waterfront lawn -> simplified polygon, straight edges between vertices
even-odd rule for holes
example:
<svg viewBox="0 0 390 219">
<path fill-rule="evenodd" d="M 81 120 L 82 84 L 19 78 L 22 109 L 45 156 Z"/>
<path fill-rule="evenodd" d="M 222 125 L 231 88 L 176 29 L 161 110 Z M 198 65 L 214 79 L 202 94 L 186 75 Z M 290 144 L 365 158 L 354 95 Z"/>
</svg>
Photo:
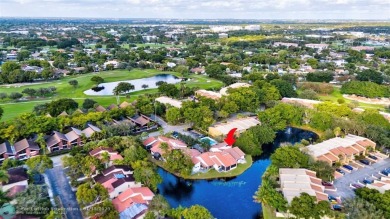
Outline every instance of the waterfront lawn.
<svg viewBox="0 0 390 219">
<path fill-rule="evenodd" d="M 245 156 L 246 162 L 245 164 L 238 164 L 237 168 L 227 172 L 219 172 L 214 169 L 212 169 L 205 173 L 199 173 L 197 174 L 184 177 L 174 173 L 171 173 L 179 177 L 186 179 L 200 180 L 203 179 L 212 179 L 225 178 L 237 176 L 241 174 L 247 170 L 252 164 L 253 163 L 252 158 L 249 154 Z M 156 160 L 150 156 L 149 155 L 149 159 L 156 164 L 162 168 L 166 170 L 164 166 L 164 162 Z"/>
<path fill-rule="evenodd" d="M 238 164 L 237 168 L 227 172 L 219 172 L 214 169 L 212 169 L 205 173 L 197 173 L 186 178 L 190 179 L 212 179 L 219 178 L 232 177 L 240 175 L 252 165 L 252 157 L 249 155 L 245 155 L 246 163 L 244 164 Z"/>
<path fill-rule="evenodd" d="M 275 211 L 271 206 L 264 204 L 262 204 L 262 208 L 263 218 L 266 219 L 277 219 L 280 217 L 276 217 Z"/>
</svg>

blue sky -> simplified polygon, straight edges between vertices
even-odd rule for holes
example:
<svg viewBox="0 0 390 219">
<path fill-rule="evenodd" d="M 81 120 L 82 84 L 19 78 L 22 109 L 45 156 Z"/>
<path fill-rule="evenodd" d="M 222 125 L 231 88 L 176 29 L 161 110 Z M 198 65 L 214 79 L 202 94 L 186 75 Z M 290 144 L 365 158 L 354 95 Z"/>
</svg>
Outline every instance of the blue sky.
<svg viewBox="0 0 390 219">
<path fill-rule="evenodd" d="M 192 19 L 196 18 L 201 19 L 225 19 L 229 18 L 236 19 L 390 19 L 390 0 L 0 0 L 0 16 L 7 17 L 83 17 L 106 18 L 173 18 Z"/>
</svg>

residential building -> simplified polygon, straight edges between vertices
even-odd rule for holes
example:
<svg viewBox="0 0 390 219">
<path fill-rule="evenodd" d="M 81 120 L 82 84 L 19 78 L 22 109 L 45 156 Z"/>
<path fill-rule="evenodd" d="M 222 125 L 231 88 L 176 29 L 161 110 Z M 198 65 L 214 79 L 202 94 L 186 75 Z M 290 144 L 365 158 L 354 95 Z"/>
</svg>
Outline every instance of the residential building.
<svg viewBox="0 0 390 219">
<path fill-rule="evenodd" d="M 224 145 L 225 146 L 221 147 L 215 148 L 209 152 L 201 153 L 203 154 L 192 153 L 191 159 L 194 164 L 193 170 L 192 171 L 193 173 L 206 171 L 212 168 L 220 172 L 224 172 L 229 171 L 236 168 L 239 163 L 246 163 L 245 157 L 245 153 L 241 151 L 238 147 L 232 147 Z M 198 150 L 192 149 L 196 151 Z"/>
<path fill-rule="evenodd" d="M 88 139 L 89 138 L 96 132 L 101 132 L 101 130 L 97 127 L 93 125 L 89 124 L 87 124 L 87 128 L 83 129 L 85 130 L 80 130 L 76 128 L 72 127 L 71 126 L 71 131 L 65 134 L 61 133 L 57 131 L 53 131 L 53 134 L 46 139 L 46 145 L 49 151 L 51 152 L 59 150 L 68 149 L 72 148 L 74 146 L 80 146 L 84 144 L 83 139 L 84 137 Z"/>
<path fill-rule="evenodd" d="M 228 86 L 221 89 L 220 92 L 221 95 L 226 95 L 224 96 L 228 95 L 228 90 L 231 89 L 235 89 L 245 87 L 250 87 L 251 85 L 247 83 L 236 83 L 232 84 Z"/>
<path fill-rule="evenodd" d="M 217 100 L 221 98 L 222 96 L 221 94 L 213 91 L 211 91 L 200 89 L 202 90 L 199 90 L 195 91 L 195 95 L 197 96 L 201 96 L 215 100 Z"/>
<path fill-rule="evenodd" d="M 315 197 L 317 201 L 328 201 L 328 194 L 325 193 L 325 188 L 322 184 L 322 180 L 316 177 L 316 172 L 309 170 L 305 169 L 283 168 L 279 168 L 279 177 L 280 189 L 288 203 L 291 203 L 294 197 L 299 197 L 302 193 L 306 193 L 310 195 Z"/>
<path fill-rule="evenodd" d="M 366 138 L 350 134 L 349 134 L 344 137 L 336 137 L 322 142 L 317 144 L 312 144 L 304 148 L 315 160 L 319 160 L 324 161 L 333 166 L 337 163 L 345 164 L 355 160 L 355 156 L 365 155 L 370 148 L 375 150 L 376 143 Z"/>
<path fill-rule="evenodd" d="M 107 189 L 108 192 L 111 199 L 117 197 L 122 193 L 129 188 L 132 188 L 141 187 L 141 183 L 139 183 L 135 182 L 135 180 L 133 176 L 133 169 L 130 167 L 126 165 L 113 165 L 104 170 L 99 174 L 93 177 L 93 179 L 96 183 L 100 183 L 103 187 Z"/>
<path fill-rule="evenodd" d="M 302 105 L 302 106 L 313 109 L 316 104 L 322 103 L 321 101 L 305 99 L 297 98 L 289 98 L 286 97 L 282 98 L 281 102 L 285 103 L 294 104 Z"/>
<path fill-rule="evenodd" d="M 251 127 L 255 126 L 260 124 L 260 121 L 255 117 L 247 117 L 245 118 L 240 118 L 234 119 L 224 123 L 218 123 L 214 125 L 209 127 L 208 131 L 209 135 L 215 137 L 226 136 L 230 130 L 234 129 L 232 128 L 237 128 L 236 132 L 236 135 L 238 135 Z"/>
<path fill-rule="evenodd" d="M 164 150 L 161 148 L 161 144 L 165 142 L 168 146 L 168 150 L 178 149 L 182 149 L 187 148 L 187 144 L 180 140 L 170 138 L 163 136 L 159 136 L 157 137 L 150 137 L 143 141 L 143 144 L 145 147 L 150 149 L 151 153 L 154 157 L 158 159 L 164 154 Z"/>
<path fill-rule="evenodd" d="M 28 140 L 25 138 L 15 143 L 13 147 L 14 147 L 15 155 L 16 158 L 22 160 L 38 155 L 39 155 L 40 148 L 38 144 L 34 141 L 32 139 Z"/>
<path fill-rule="evenodd" d="M 137 115 L 132 116 L 134 117 L 128 117 L 128 119 L 132 121 L 134 124 L 136 129 L 135 132 L 144 131 L 153 127 L 157 127 L 155 122 L 152 119 L 145 115 L 141 114 Z"/>
<path fill-rule="evenodd" d="M 329 45 L 327 44 L 305 44 L 306 47 L 320 50 L 327 49 Z"/>
<path fill-rule="evenodd" d="M 99 147 L 100 148 L 93 149 L 93 150 L 89 152 L 89 155 L 97 158 L 101 160 L 102 158 L 103 160 L 103 154 L 106 153 L 108 154 L 109 158 L 109 162 L 108 166 L 112 166 L 114 161 L 117 160 L 123 160 L 123 157 L 116 151 L 111 148 L 107 148 Z"/>
<path fill-rule="evenodd" d="M 154 194 L 149 188 L 145 187 L 141 187 L 137 188 L 130 188 L 125 191 L 112 200 L 113 205 L 119 213 L 120 219 L 127 219 L 142 218 L 146 212 L 148 208 L 149 203 L 154 198 Z"/>
<path fill-rule="evenodd" d="M 278 42 L 274 42 L 273 46 L 276 47 L 282 46 L 289 47 L 298 47 L 298 44 L 296 43 L 292 43 Z"/>
<path fill-rule="evenodd" d="M 15 158 L 15 152 L 13 146 L 7 141 L 6 141 L 1 144 L 0 145 L 0 161 L 2 161 L 8 158 Z"/>
<path fill-rule="evenodd" d="M 15 167 L 17 168 L 12 168 L 7 170 L 9 177 L 9 178 L 8 182 L 4 182 L 1 184 L 1 188 L 3 192 L 13 189 L 15 187 L 22 187 L 27 188 L 28 186 L 28 176 L 27 171 L 25 168 L 21 167 Z"/>
<path fill-rule="evenodd" d="M 167 104 L 177 108 L 181 108 L 182 104 L 182 102 L 178 100 L 168 97 L 164 96 L 160 96 L 162 97 L 159 97 L 155 99 L 156 101 L 161 103 L 167 105 Z"/>
</svg>

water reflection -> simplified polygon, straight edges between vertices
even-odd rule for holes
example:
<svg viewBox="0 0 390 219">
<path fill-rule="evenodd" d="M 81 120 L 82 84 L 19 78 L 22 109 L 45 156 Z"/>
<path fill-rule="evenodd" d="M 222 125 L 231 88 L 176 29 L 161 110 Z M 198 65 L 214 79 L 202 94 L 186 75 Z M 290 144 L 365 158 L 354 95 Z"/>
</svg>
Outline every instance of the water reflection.
<svg viewBox="0 0 390 219">
<path fill-rule="evenodd" d="M 253 201 L 253 196 L 261 182 L 261 177 L 270 163 L 269 157 L 280 144 L 289 143 L 293 144 L 299 142 L 303 139 L 307 140 L 311 139 L 315 140 L 317 137 L 315 133 L 295 128 L 291 128 L 290 134 L 286 134 L 286 130 L 279 132 L 273 144 L 264 145 L 263 149 L 264 153 L 260 156 L 254 158 L 254 162 L 252 166 L 240 176 L 218 180 L 201 180 L 193 181 L 180 179 L 160 168 L 159 172 L 163 179 L 163 183 L 158 186 L 159 191 L 168 201 L 172 207 L 178 207 L 179 205 L 187 207 L 196 204 L 202 205 L 209 209 L 213 216 L 220 219 L 258 219 L 261 215 L 261 206 Z"/>
<path fill-rule="evenodd" d="M 95 91 L 91 89 L 84 91 L 84 94 L 89 95 L 113 95 L 113 90 L 117 85 L 118 83 L 123 82 L 128 82 L 134 85 L 135 89 L 130 92 L 133 92 L 145 89 L 141 86 L 146 85 L 147 85 L 147 89 L 156 88 L 157 88 L 156 82 L 161 81 L 168 82 L 166 83 L 174 84 L 179 82 L 182 80 L 175 76 L 168 74 L 160 74 L 152 77 L 123 81 L 112 82 L 99 84 L 98 86 L 100 87 L 104 87 L 104 89 L 97 91 Z"/>
</svg>

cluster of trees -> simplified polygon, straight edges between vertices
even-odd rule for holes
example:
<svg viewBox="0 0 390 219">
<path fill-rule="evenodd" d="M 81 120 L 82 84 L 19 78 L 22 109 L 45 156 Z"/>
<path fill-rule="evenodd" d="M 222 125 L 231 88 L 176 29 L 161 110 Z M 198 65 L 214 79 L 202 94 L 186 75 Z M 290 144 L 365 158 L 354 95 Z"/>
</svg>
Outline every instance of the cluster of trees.
<svg viewBox="0 0 390 219">
<path fill-rule="evenodd" d="M 6 62 L 1 65 L 0 79 L 0 83 L 10 83 L 8 84 L 17 83 L 28 82 L 32 82 L 36 79 L 44 79 L 46 80 L 53 77 L 54 75 L 54 71 L 49 67 L 45 67 L 40 74 L 34 71 L 24 71 L 21 69 L 21 65 L 15 62 Z"/>
<path fill-rule="evenodd" d="M 343 84 L 340 91 L 344 94 L 354 94 L 360 96 L 371 98 L 390 97 L 390 91 L 389 87 L 384 85 L 380 85 L 376 83 L 368 81 L 351 81 Z"/>
<path fill-rule="evenodd" d="M 388 206 L 390 205 L 390 191 L 388 190 L 383 193 L 383 194 L 379 192 L 379 191 L 375 189 L 370 189 L 365 187 L 363 188 L 357 189 L 355 192 L 357 196 L 357 197 L 370 203 L 375 206 L 374 211 L 378 213 L 377 217 L 378 216 L 383 215 L 385 219 L 386 218 L 390 218 L 390 210 Z"/>
<path fill-rule="evenodd" d="M 328 83 L 333 80 L 333 76 L 334 76 L 333 72 L 325 71 L 321 72 L 317 72 L 309 73 L 306 75 L 306 80 L 312 82 L 324 82 Z"/>
<path fill-rule="evenodd" d="M 262 184 L 259 188 L 254 197 L 256 201 L 271 206 L 277 210 L 283 212 L 288 211 L 300 218 L 319 218 L 326 215 L 332 216 L 333 214 L 329 207 L 328 201 L 316 203 L 315 197 L 312 197 L 304 193 L 300 196 L 294 198 L 290 205 L 288 205 L 282 194 L 276 190 L 279 186 L 277 181 L 279 168 L 306 168 L 317 172 L 317 177 L 318 177 L 326 181 L 332 180 L 335 169 L 325 162 L 312 160 L 310 156 L 301 151 L 301 145 L 290 146 L 292 145 L 287 145 L 279 148 L 271 155 L 271 164 L 262 178 Z"/>
<path fill-rule="evenodd" d="M 184 154 L 181 150 L 168 150 L 168 145 L 165 143 L 161 143 L 161 147 L 165 152 L 163 155 L 165 161 L 163 165 L 171 172 L 178 174 L 182 176 L 189 176 L 191 173 L 193 167 L 193 163 L 188 155 Z"/>
<path fill-rule="evenodd" d="M 360 81 L 368 81 L 373 82 L 378 84 L 382 84 L 384 80 L 384 77 L 381 72 L 376 71 L 372 69 L 367 69 L 357 73 L 356 79 Z"/>
<path fill-rule="evenodd" d="M 185 83 L 180 83 L 179 88 L 175 87 L 177 86 L 173 84 L 169 84 L 165 82 L 162 83 L 158 82 L 155 84 L 158 84 L 158 91 L 163 94 L 170 97 L 177 98 L 182 98 L 190 96 L 194 94 L 194 91 L 198 89 L 199 88 L 191 88 L 187 86 L 185 86 Z"/>
<path fill-rule="evenodd" d="M 262 145 L 270 143 L 275 139 L 276 135 L 274 130 L 266 125 L 259 125 L 250 128 L 240 135 L 235 144 L 247 154 L 249 154 L 253 156 L 257 156 L 262 154 Z"/>
<path fill-rule="evenodd" d="M 180 206 L 176 208 L 171 208 L 169 204 L 166 200 L 162 195 L 158 194 L 159 195 L 155 195 L 149 205 L 147 214 L 145 215 L 145 219 L 151 219 L 164 218 L 168 216 L 168 217 L 176 219 L 182 218 L 187 219 L 200 219 L 198 218 L 207 219 L 212 219 L 213 217 L 211 213 L 205 208 L 202 206 L 198 205 L 194 205 L 187 208 L 182 207 Z"/>
</svg>

